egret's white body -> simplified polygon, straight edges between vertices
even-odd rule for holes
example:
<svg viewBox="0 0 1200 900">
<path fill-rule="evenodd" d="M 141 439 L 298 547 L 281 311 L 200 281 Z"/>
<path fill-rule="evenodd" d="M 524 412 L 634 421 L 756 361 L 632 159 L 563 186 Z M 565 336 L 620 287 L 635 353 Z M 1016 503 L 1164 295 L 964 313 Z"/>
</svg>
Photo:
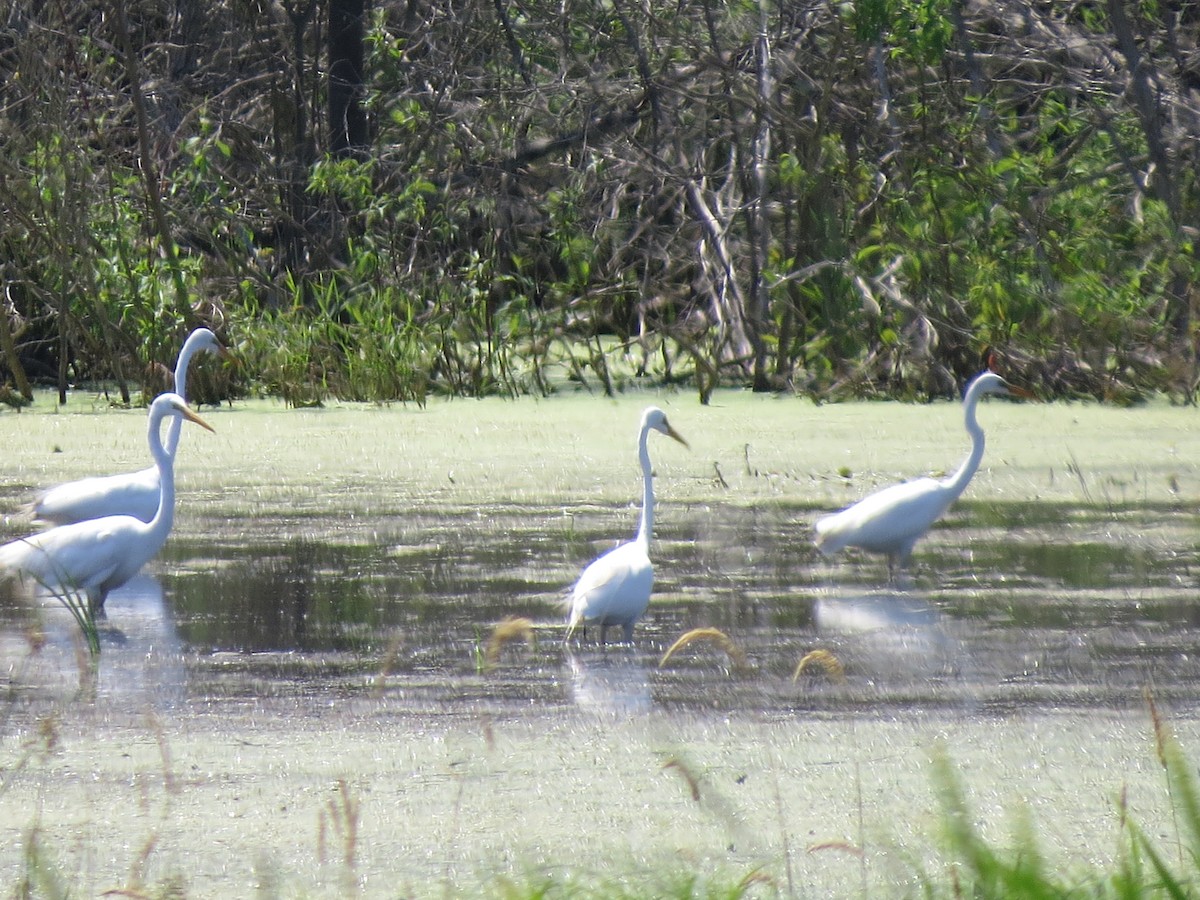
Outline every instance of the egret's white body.
<svg viewBox="0 0 1200 900">
<path fill-rule="evenodd" d="M 58 485 L 41 493 L 33 502 L 33 517 L 49 524 L 61 525 L 114 515 L 130 515 L 149 523 L 158 508 L 160 489 L 158 467 L 153 466 L 136 472 L 86 478 Z M 200 351 L 223 352 L 215 333 L 206 328 L 200 328 L 193 331 L 185 342 L 178 358 L 174 374 L 174 392 L 186 400 L 186 385 L 188 369 L 193 356 Z M 182 422 L 181 417 L 171 417 L 165 445 L 167 453 L 173 457 L 177 448 Z"/>
<path fill-rule="evenodd" d="M 626 643 L 631 641 L 634 625 L 648 607 L 653 581 L 652 564 L 649 557 L 649 545 L 652 534 L 654 510 L 653 479 L 647 444 L 649 432 L 655 430 L 687 445 L 685 440 L 673 430 L 661 408 L 650 407 L 643 414 L 639 431 L 638 450 L 643 479 L 643 500 L 638 531 L 633 540 L 622 544 L 593 561 L 584 571 L 575 585 L 569 600 L 568 640 L 578 625 L 595 624 L 600 627 L 602 645 L 609 626 L 621 626 Z"/>
<path fill-rule="evenodd" d="M 93 611 L 100 611 L 109 592 L 130 580 L 162 547 L 172 527 L 175 497 L 173 467 L 174 459 L 163 446 L 160 431 L 162 419 L 169 415 L 176 421 L 186 418 L 212 431 L 210 426 L 192 412 L 178 394 L 166 393 L 156 398 L 150 409 L 148 439 L 159 477 L 159 503 L 149 522 L 127 515 L 115 515 L 62 525 L 0 546 L 0 573 L 18 578 L 28 587 L 41 587 L 56 591 L 80 592 L 86 595 Z"/>
<path fill-rule="evenodd" d="M 1011 394 L 1013 389 L 998 375 L 987 370 L 969 384 L 964 397 L 965 427 L 972 440 L 971 451 L 957 470 L 943 480 L 927 477 L 889 487 L 870 495 L 844 510 L 820 519 L 815 523 L 816 545 L 823 554 L 832 554 L 851 546 L 888 555 L 889 565 L 906 564 L 916 543 L 963 492 L 980 465 L 985 448 L 985 436 L 976 419 L 976 408 L 981 397 L 987 394 Z"/>
</svg>

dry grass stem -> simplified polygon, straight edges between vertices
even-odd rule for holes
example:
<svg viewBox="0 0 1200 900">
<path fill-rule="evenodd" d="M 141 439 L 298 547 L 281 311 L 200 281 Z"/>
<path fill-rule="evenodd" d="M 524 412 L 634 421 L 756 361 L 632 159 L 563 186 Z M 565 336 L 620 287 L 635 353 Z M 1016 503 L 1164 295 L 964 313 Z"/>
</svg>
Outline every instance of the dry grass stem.
<svg viewBox="0 0 1200 900">
<path fill-rule="evenodd" d="M 387 678 L 397 670 L 400 654 L 405 642 L 405 637 L 403 633 L 397 633 L 391 640 L 384 655 L 378 672 L 375 678 L 374 692 L 377 696 L 386 688 Z"/>
<path fill-rule="evenodd" d="M 352 795 L 345 779 L 339 779 L 337 783 L 337 796 L 328 799 L 325 806 L 318 811 L 318 860 L 324 864 L 326 853 L 328 832 L 332 832 L 341 843 L 342 861 L 348 873 L 355 867 L 358 832 L 360 820 L 360 804 Z"/>
<path fill-rule="evenodd" d="M 503 647 L 510 642 L 517 640 L 523 640 L 528 644 L 532 645 L 536 644 L 536 639 L 533 622 L 529 618 L 521 617 L 508 617 L 495 627 L 489 640 L 485 654 L 486 663 L 490 666 L 498 663 Z"/>
<path fill-rule="evenodd" d="M 742 670 L 748 668 L 744 652 L 723 632 L 718 629 L 710 627 L 704 627 L 691 630 L 679 637 L 663 655 L 659 663 L 659 668 L 663 668 L 675 653 L 694 642 L 702 640 L 714 643 L 726 653 L 736 669 Z"/>
<path fill-rule="evenodd" d="M 811 845 L 806 849 L 810 853 L 815 853 L 828 850 L 834 850 L 844 852 L 860 858 L 864 856 L 864 851 L 859 847 L 844 841 L 827 841 Z"/>
<path fill-rule="evenodd" d="M 701 798 L 699 777 L 693 771 L 687 762 L 676 757 L 672 756 L 662 766 L 662 770 L 673 769 L 682 777 L 690 792 L 693 801 L 699 802 Z"/>
<path fill-rule="evenodd" d="M 778 894 L 778 887 L 774 879 L 769 875 L 757 869 L 747 874 L 739 883 L 739 888 L 748 892 L 750 888 L 756 885 L 765 885 L 776 890 L 773 891 Z"/>
<path fill-rule="evenodd" d="M 1159 711 L 1150 687 L 1143 687 L 1143 694 L 1144 700 L 1147 705 L 1151 719 L 1155 741 L 1156 754 L 1161 766 L 1166 769 L 1168 765 L 1166 747 L 1169 736 L 1166 724 Z"/>
<path fill-rule="evenodd" d="M 792 678 L 793 682 L 797 681 L 802 674 L 810 668 L 819 669 L 827 675 L 830 679 L 839 684 L 844 684 L 846 679 L 843 665 L 833 653 L 824 649 L 819 649 L 808 652 L 797 665 Z"/>
<path fill-rule="evenodd" d="M 164 787 L 168 794 L 176 795 L 180 793 L 181 789 L 175 774 L 171 749 L 161 722 L 156 715 L 150 712 L 147 716 L 147 723 L 154 736 L 160 752 L 162 762 Z"/>
</svg>

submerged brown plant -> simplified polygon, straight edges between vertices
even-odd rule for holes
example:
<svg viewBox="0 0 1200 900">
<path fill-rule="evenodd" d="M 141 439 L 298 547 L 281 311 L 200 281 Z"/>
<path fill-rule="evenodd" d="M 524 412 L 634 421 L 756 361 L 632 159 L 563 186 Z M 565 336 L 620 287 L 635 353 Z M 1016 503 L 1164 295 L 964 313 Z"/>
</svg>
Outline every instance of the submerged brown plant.
<svg viewBox="0 0 1200 900">
<path fill-rule="evenodd" d="M 663 668 L 673 655 L 678 651 L 697 641 L 706 641 L 714 643 L 725 652 L 736 669 L 744 669 L 748 668 L 745 654 L 725 633 L 714 627 L 701 627 L 689 631 L 680 636 L 663 655 L 659 663 L 659 668 Z"/>
<path fill-rule="evenodd" d="M 807 847 L 807 851 L 811 854 L 830 850 L 844 852 L 860 858 L 864 856 L 864 851 L 860 847 L 845 841 L 826 841 L 812 844 Z"/>
<path fill-rule="evenodd" d="M 1157 758 L 1164 769 L 1168 768 L 1167 750 L 1169 738 L 1168 728 L 1160 713 L 1152 691 L 1148 686 L 1143 686 L 1143 697 L 1148 709 L 1152 724 Z"/>
<path fill-rule="evenodd" d="M 536 644 L 536 638 L 533 621 L 525 617 L 509 617 L 496 625 L 489 640 L 485 653 L 485 660 L 489 666 L 494 665 L 498 662 L 503 648 L 507 644 L 516 640 L 522 640 L 531 645 Z"/>
<path fill-rule="evenodd" d="M 792 678 L 793 683 L 807 670 L 811 668 L 818 669 L 825 673 L 830 679 L 839 684 L 844 684 L 846 680 L 843 666 L 839 659 L 830 651 L 823 649 L 818 649 L 809 652 L 802 658 L 797 665 Z"/>
<path fill-rule="evenodd" d="M 338 779 L 336 794 L 327 799 L 325 806 L 318 811 L 318 829 L 317 852 L 319 862 L 325 862 L 329 831 L 340 844 L 342 861 L 347 871 L 352 871 L 355 867 L 358 833 L 360 821 L 360 802 L 352 795 L 350 787 L 345 779 Z"/>
</svg>

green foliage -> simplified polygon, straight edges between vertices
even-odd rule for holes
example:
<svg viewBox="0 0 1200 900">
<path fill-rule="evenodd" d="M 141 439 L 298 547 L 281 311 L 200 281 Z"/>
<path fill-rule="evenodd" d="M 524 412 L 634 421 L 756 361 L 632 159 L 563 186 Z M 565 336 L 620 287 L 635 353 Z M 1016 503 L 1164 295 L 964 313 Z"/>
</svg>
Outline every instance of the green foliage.
<svg viewBox="0 0 1200 900">
<path fill-rule="evenodd" d="M 1049 391 L 1131 396 L 1167 388 L 1189 398 L 1196 388 L 1187 287 L 1199 277 L 1192 237 L 1198 186 L 1191 142 L 1167 131 L 1173 174 L 1156 162 L 1146 120 L 1120 84 L 1072 58 L 1119 48 L 1105 9 L 1086 4 L 1051 13 L 1058 39 L 1042 61 L 1005 19 L 967 6 L 959 36 L 951 0 L 848 0 L 809 22 L 786 5 L 534 3 L 481 17 L 373 6 L 366 28 L 364 106 L 373 124 L 372 146 L 352 158 L 323 157 L 323 78 L 315 23 L 263 33 L 258 12 L 242 4 L 165 52 L 141 55 L 142 83 L 151 85 L 150 160 L 143 159 L 125 63 L 72 4 L 22 13 L 46 17 L 0 66 L 11 90 L 0 193 L 10 214 L 1 235 L 19 348 L 53 371 L 65 345 L 70 379 L 136 381 L 149 361 L 169 362 L 188 327 L 210 323 L 255 353 L 236 389 L 282 392 L 297 403 L 337 396 L 379 400 L 416 399 L 433 390 L 465 394 L 547 392 L 565 378 L 611 393 L 621 390 L 626 354 L 641 353 L 634 378 L 696 378 L 702 396 L 721 382 L 856 393 L 945 394 L 979 366 L 984 347 L 1009 355 Z M 1187 35 L 1154 3 L 1131 8 L 1148 68 L 1164 84 L 1177 75 L 1170 34 Z M 147 200 L 146 165 L 162 186 L 162 212 Z M 956 40 L 973 41 L 978 54 L 948 53 Z M 1184 93 L 1164 86 L 1160 104 Z"/>
<path fill-rule="evenodd" d="M 1178 854 L 1169 854 L 1157 847 L 1139 823 L 1129 816 L 1122 796 L 1119 809 L 1124 846 L 1112 871 L 1065 871 L 1047 861 L 1039 847 L 1038 838 L 1027 819 L 1021 818 L 1010 846 L 999 847 L 982 836 L 961 782 L 944 754 L 935 759 L 934 781 L 941 810 L 941 817 L 948 867 L 945 873 L 924 876 L 924 892 L 926 897 L 1025 898 L 1057 899 L 1084 896 L 1100 898 L 1194 897 L 1200 886 L 1200 795 L 1193 770 L 1174 737 L 1168 733 L 1151 702 L 1159 760 L 1163 766 L 1177 834 Z"/>
<path fill-rule="evenodd" d="M 949 16 L 952 0 L 852 0 L 841 7 L 849 19 L 859 40 L 872 43 L 883 42 L 898 52 L 924 64 L 937 64 L 953 40 L 953 26 Z"/>
</svg>

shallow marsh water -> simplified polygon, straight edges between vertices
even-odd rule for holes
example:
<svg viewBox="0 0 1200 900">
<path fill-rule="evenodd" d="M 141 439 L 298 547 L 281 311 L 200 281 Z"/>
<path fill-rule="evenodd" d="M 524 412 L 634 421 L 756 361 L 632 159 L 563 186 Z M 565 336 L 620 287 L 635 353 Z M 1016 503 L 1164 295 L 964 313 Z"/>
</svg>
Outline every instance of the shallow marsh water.
<svg viewBox="0 0 1200 900">
<path fill-rule="evenodd" d="M 822 561 L 806 538 L 812 519 L 888 482 L 955 466 L 967 450 L 957 405 L 859 404 L 819 407 L 800 399 L 728 393 L 701 408 L 689 394 L 432 403 L 426 408 L 342 406 L 300 411 L 258 401 L 203 413 L 218 433 L 190 429 L 180 450 L 176 532 L 146 575 L 110 597 L 104 647 L 94 679 L 81 678 L 71 627 L 50 609 L 41 616 L 47 643 L 31 647 L 26 610 L 0 612 L 0 649 L 8 699 L 0 731 L 0 882 L 16 884 L 30 829 L 81 894 L 181 876 L 192 896 L 341 894 L 353 883 L 372 897 L 469 891 L 498 877 L 557 867 L 632 880 L 675 869 L 743 874 L 758 866 L 795 894 L 896 896 L 911 887 L 914 861 L 933 866 L 935 818 L 930 761 L 941 747 L 964 775 L 985 826 L 1001 835 L 1024 807 L 1068 863 L 1114 855 L 1119 791 L 1154 834 L 1171 831 L 1142 692 L 1149 686 L 1194 758 L 1200 753 L 1200 553 L 1194 512 L 1200 493 L 1195 409 L 985 403 L 979 416 L 990 437 L 983 467 L 964 498 L 918 548 L 910 580 L 893 587 L 881 560 L 854 554 Z M 639 411 L 650 401 L 663 406 L 692 449 L 651 439 L 657 477 L 656 596 L 632 647 L 597 648 L 594 632 L 564 649 L 559 600 L 584 563 L 634 530 L 639 482 L 632 442 Z M 19 507 L 39 484 L 144 465 L 144 412 L 108 412 L 77 397 L 65 413 L 33 412 L 0 415 L 0 508 L 4 538 L 24 533 Z M 659 656 L 685 629 L 718 626 L 747 654 L 738 667 L 711 645 L 693 644 L 660 669 Z M 532 618 L 537 640 L 506 645 L 493 665 L 486 654 L 491 627 L 509 615 Z M 829 649 L 845 667 L 846 682 L 793 670 L 810 649 Z M 358 807 L 352 867 L 344 864 L 346 797 Z"/>
</svg>

